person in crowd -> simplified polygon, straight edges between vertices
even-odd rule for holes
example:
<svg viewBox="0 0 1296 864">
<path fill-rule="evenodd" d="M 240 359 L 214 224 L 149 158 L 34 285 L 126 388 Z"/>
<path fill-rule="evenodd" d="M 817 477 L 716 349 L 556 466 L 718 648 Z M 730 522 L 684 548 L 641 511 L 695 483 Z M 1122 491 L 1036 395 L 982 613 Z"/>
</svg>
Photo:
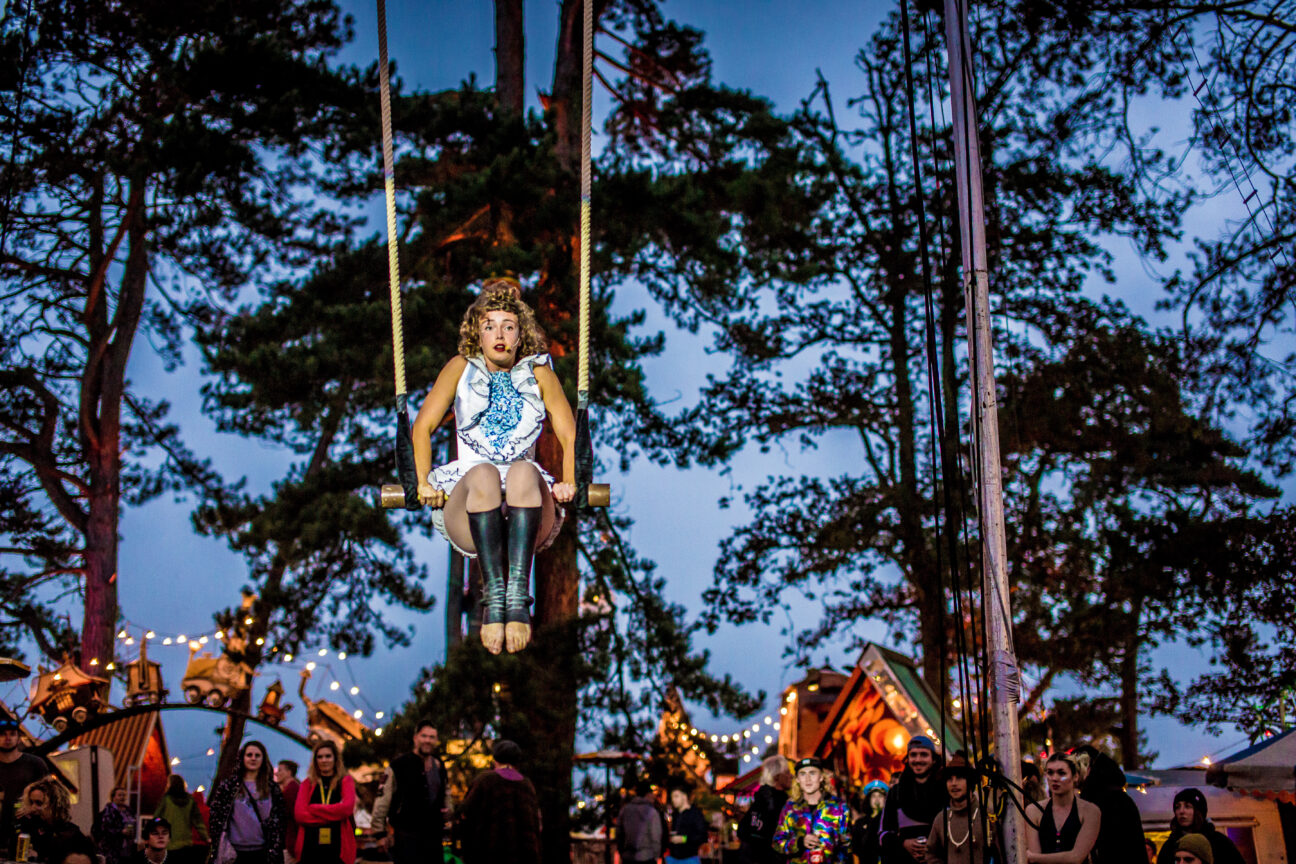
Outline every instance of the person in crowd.
<svg viewBox="0 0 1296 864">
<path fill-rule="evenodd" d="M 1049 800 L 1027 805 L 1027 836 L 1028 844 L 1027 861 L 1036 864 L 1080 864 L 1087 861 L 1096 843 L 1101 825 L 1101 813 L 1095 805 L 1080 798 L 1076 789 L 1076 781 L 1079 774 L 1075 762 L 1068 754 L 1054 753 L 1045 764 L 1045 775 L 1049 790 Z"/>
<path fill-rule="evenodd" d="M 1102 816 L 1100 831 L 1094 849 L 1094 858 L 1099 864 L 1137 860 L 1144 841 L 1141 815 L 1136 804 L 1126 790 L 1126 777 L 1118 763 L 1110 756 L 1087 744 L 1075 749 L 1076 754 L 1084 756 L 1088 767 L 1080 793 L 1082 799 L 1096 805 Z"/>
<path fill-rule="evenodd" d="M 481 641 L 490 653 L 519 652 L 529 643 L 531 630 L 529 587 L 534 553 L 553 542 L 564 518 L 561 505 L 575 498 L 575 421 L 561 383 L 550 366 L 547 339 L 531 308 L 520 299 L 520 285 L 511 278 L 488 279 L 462 320 L 458 353 L 446 363 L 413 422 L 412 433 L 420 502 L 433 507 L 432 522 L 461 553 L 478 559 L 483 578 Z M 452 407 L 456 418 L 457 459 L 433 470 L 430 437 Z M 562 477 L 555 481 L 532 458 L 547 415 L 563 452 Z"/>
<path fill-rule="evenodd" d="M 12 861 L 17 832 L 15 828 L 16 811 L 24 790 L 32 783 L 50 774 L 50 769 L 45 760 L 38 756 L 22 752 L 20 728 L 18 721 L 0 708 L 0 858 Z"/>
<path fill-rule="evenodd" d="M 1213 848 L 1207 837 L 1201 834 L 1189 833 L 1180 837 L 1176 842 L 1173 861 L 1177 864 L 1216 864 L 1217 860 L 1214 856 Z M 1166 846 L 1170 845 L 1168 840 Z"/>
<path fill-rule="evenodd" d="M 1173 800 L 1173 813 L 1170 836 L 1163 845 L 1157 859 L 1157 864 L 1174 864 L 1178 840 L 1189 833 L 1203 836 L 1210 846 L 1215 864 L 1241 864 L 1244 860 L 1240 852 L 1230 839 L 1216 828 L 1208 819 L 1208 808 L 1205 796 L 1199 789 L 1188 787 L 1177 793 Z"/>
<path fill-rule="evenodd" d="M 17 831 L 30 835 L 32 847 L 39 861 L 51 861 L 60 846 L 80 840 L 85 839 L 79 828 L 70 821 L 70 797 L 67 789 L 53 777 L 48 776 L 32 782 L 23 791 L 17 815 Z"/>
<path fill-rule="evenodd" d="M 47 864 L 95 864 L 99 853 L 96 846 L 91 839 L 83 836 L 79 836 L 71 839 L 57 847 Z"/>
<path fill-rule="evenodd" d="M 155 809 L 154 817 L 166 820 L 170 837 L 168 849 L 174 864 L 196 864 L 200 860 L 195 851 L 208 844 L 208 830 L 198 806 L 189 792 L 184 778 L 176 773 L 168 777 L 167 789 Z"/>
<path fill-rule="evenodd" d="M 144 824 L 142 831 L 144 843 L 144 847 L 132 855 L 129 864 L 169 864 L 174 864 L 175 860 L 171 851 L 172 825 L 166 818 L 155 816 Z"/>
<path fill-rule="evenodd" d="M 274 780 L 279 786 L 284 798 L 285 808 L 285 836 L 284 843 L 286 864 L 295 864 L 296 859 L 294 851 L 297 847 L 297 825 L 294 814 L 298 790 L 301 784 L 297 777 L 299 769 L 297 762 L 290 760 L 282 760 L 277 763 L 274 774 Z"/>
<path fill-rule="evenodd" d="M 991 860 L 991 852 L 997 845 L 987 814 L 982 812 L 980 799 L 976 792 L 977 774 L 962 754 L 955 754 L 941 772 L 950 804 L 934 820 L 924 852 L 926 864 L 986 864 Z"/>
<path fill-rule="evenodd" d="M 1156 843 L 1150 838 L 1145 837 L 1144 841 L 1146 853 L 1147 864 L 1156 864 L 1158 849 Z"/>
<path fill-rule="evenodd" d="M 357 858 L 366 861 L 388 860 L 388 856 L 380 848 L 380 836 L 373 828 L 373 812 L 378 798 L 377 783 L 367 782 L 356 785 L 356 807 L 354 815 L 356 830 Z"/>
<path fill-rule="evenodd" d="M 813 757 L 799 759 L 795 766 L 795 781 L 790 798 L 782 810 L 773 839 L 774 849 L 796 864 L 848 864 L 850 857 L 850 823 L 847 805 L 839 799 L 829 794 L 823 783 L 824 774 L 822 761 Z"/>
<path fill-rule="evenodd" d="M 690 788 L 684 783 L 675 783 L 669 790 L 670 813 L 667 842 L 668 846 L 666 861 L 670 864 L 678 864 L 683 861 L 693 864 L 700 861 L 699 851 L 709 836 L 705 818 L 700 809 L 692 804 Z"/>
<path fill-rule="evenodd" d="M 135 816 L 128 803 L 128 790 L 120 786 L 112 788 L 109 802 L 99 814 L 92 829 L 92 836 L 106 864 L 121 864 L 134 854 L 136 829 Z"/>
<path fill-rule="evenodd" d="M 279 864 L 283 859 L 283 848 L 285 808 L 282 793 L 273 780 L 268 753 L 261 742 L 253 740 L 244 743 L 239 751 L 236 769 L 218 783 L 212 793 L 210 807 L 211 863 L 216 864 Z"/>
<path fill-rule="evenodd" d="M 754 794 L 753 802 L 738 824 L 737 835 L 740 842 L 740 860 L 748 864 L 782 864 L 786 859 L 772 848 L 773 835 L 794 781 L 787 760 L 783 755 L 772 755 L 762 761 L 761 782 Z"/>
<path fill-rule="evenodd" d="M 446 768 L 437 755 L 439 739 L 435 725 L 428 720 L 420 720 L 415 729 L 412 752 L 403 754 L 392 761 L 386 773 L 381 792 L 373 810 L 372 830 L 381 836 L 379 848 L 386 852 L 389 844 L 386 833 L 389 821 L 394 833 L 391 849 L 394 864 L 425 864 L 430 860 L 441 861 L 444 831 L 447 784 Z"/>
<path fill-rule="evenodd" d="M 662 815 L 652 794 L 652 786 L 647 780 L 640 780 L 635 784 L 633 797 L 626 801 L 617 816 L 616 829 L 616 842 L 621 861 L 625 864 L 648 864 L 659 860 L 664 850 L 664 831 Z"/>
<path fill-rule="evenodd" d="M 889 790 L 888 785 L 879 780 L 873 780 L 866 784 L 858 797 L 857 806 L 852 806 L 851 848 L 857 864 L 879 864 L 881 852 L 879 840 L 879 831 L 882 816 Z"/>
<path fill-rule="evenodd" d="M 1026 803 L 1038 802 L 1047 799 L 1047 792 L 1044 787 L 1042 775 L 1038 764 L 1030 760 L 1022 760 L 1021 767 L 1023 780 L 1022 785 Z"/>
<path fill-rule="evenodd" d="M 941 766 L 934 742 L 929 737 L 920 735 L 909 740 L 905 762 L 906 766 L 896 783 L 890 788 L 879 829 L 882 864 L 910 864 L 923 861 L 925 857 L 924 849 L 934 820 L 949 804 L 945 786 L 938 776 Z"/>
<path fill-rule="evenodd" d="M 344 771 L 339 747 L 332 740 L 325 740 L 315 746 L 307 781 L 301 785 L 296 798 L 294 817 L 298 827 L 294 857 L 303 864 L 354 864 L 356 857 L 356 834 L 354 818 L 356 795 L 354 780 Z"/>
<path fill-rule="evenodd" d="M 464 864 L 496 864 L 501 861 L 516 864 L 539 864 L 541 859 L 539 802 L 534 786 L 519 770 L 522 759 L 522 750 L 515 742 L 500 739 L 492 748 L 493 768 L 475 777 L 459 809 Z"/>
</svg>

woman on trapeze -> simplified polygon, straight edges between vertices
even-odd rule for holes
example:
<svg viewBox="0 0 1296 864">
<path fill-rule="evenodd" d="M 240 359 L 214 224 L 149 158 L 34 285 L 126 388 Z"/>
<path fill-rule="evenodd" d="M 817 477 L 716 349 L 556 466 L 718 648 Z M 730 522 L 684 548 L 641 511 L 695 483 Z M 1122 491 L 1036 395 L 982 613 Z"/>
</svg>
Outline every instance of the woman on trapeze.
<svg viewBox="0 0 1296 864">
<path fill-rule="evenodd" d="M 531 631 L 529 586 L 534 553 L 550 545 L 565 517 L 560 504 L 575 498 L 575 421 L 560 382 L 549 365 L 546 338 L 514 279 L 486 279 L 480 294 L 466 312 L 460 327 L 458 354 L 445 365 L 414 420 L 412 432 L 420 502 L 433 508 L 433 523 L 457 550 L 470 557 L 478 557 L 484 581 L 481 640 L 490 653 L 521 651 L 529 642 Z M 534 461 L 534 450 L 547 414 L 563 449 L 562 481 L 558 483 Z M 453 404 L 456 423 L 457 459 L 433 470 L 430 437 Z"/>
</svg>

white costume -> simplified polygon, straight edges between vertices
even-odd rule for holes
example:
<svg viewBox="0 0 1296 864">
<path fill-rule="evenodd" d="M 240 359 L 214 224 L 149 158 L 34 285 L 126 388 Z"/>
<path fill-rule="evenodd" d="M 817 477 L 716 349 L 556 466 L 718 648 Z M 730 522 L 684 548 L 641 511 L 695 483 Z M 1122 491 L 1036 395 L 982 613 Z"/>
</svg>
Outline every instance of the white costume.
<svg viewBox="0 0 1296 864">
<path fill-rule="evenodd" d="M 509 371 L 489 372 L 481 356 L 466 358 L 467 364 L 456 386 L 454 410 L 456 420 L 457 460 L 433 469 L 428 482 L 449 496 L 456 485 L 471 468 L 484 463 L 496 465 L 503 483 L 512 464 L 523 460 L 535 466 L 551 491 L 555 480 L 534 461 L 535 445 L 542 432 L 546 411 L 533 368 L 537 365 L 550 365 L 547 353 L 521 357 Z M 537 551 L 551 544 L 563 524 L 564 511 L 555 501 L 553 526 L 547 537 L 539 538 Z M 432 517 L 437 530 L 454 545 L 445 527 L 443 510 L 433 509 Z M 471 557 L 475 556 L 455 546 L 457 550 Z"/>
</svg>

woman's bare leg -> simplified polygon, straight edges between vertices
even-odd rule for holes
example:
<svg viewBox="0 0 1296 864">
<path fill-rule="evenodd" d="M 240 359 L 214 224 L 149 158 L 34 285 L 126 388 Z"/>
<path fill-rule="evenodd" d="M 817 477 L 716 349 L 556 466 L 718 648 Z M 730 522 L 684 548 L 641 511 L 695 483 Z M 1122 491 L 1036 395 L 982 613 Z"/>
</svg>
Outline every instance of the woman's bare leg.
<svg viewBox="0 0 1296 864">
<path fill-rule="evenodd" d="M 490 653 L 500 653 L 504 643 L 504 598 L 507 576 L 507 535 L 501 507 L 502 501 L 500 473 L 492 464 L 481 464 L 469 470 L 456 486 L 447 504 L 446 521 L 447 532 L 462 547 L 476 551 L 483 578 L 481 641 Z M 472 541 L 469 546 L 462 546 L 457 536 L 460 532 L 466 533 Z"/>
</svg>

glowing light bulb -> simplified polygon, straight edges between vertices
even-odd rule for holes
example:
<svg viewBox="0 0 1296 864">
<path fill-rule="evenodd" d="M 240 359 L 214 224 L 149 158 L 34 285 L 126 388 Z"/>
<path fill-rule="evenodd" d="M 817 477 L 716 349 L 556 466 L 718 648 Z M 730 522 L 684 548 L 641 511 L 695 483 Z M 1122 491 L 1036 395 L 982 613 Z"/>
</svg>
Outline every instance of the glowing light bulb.
<svg viewBox="0 0 1296 864">
<path fill-rule="evenodd" d="M 353 713 L 354 719 L 360 719 L 363 715 L 363 711 L 357 708 Z"/>
<path fill-rule="evenodd" d="M 383 729 L 382 728 L 378 728 L 374 730 L 375 737 L 376 736 L 381 737 L 383 733 Z"/>
<path fill-rule="evenodd" d="M 318 652 L 318 656 L 322 657 L 327 655 L 327 649 L 320 648 Z"/>
<path fill-rule="evenodd" d="M 336 681 L 332 681 L 330 685 L 330 690 L 336 691 L 336 690 L 340 689 L 340 683 Z"/>
<path fill-rule="evenodd" d="M 376 719 L 380 720 L 384 718 L 385 714 L 385 712 L 379 711 L 375 714 Z"/>
<path fill-rule="evenodd" d="M 359 694 L 359 690 L 358 686 L 352 686 L 349 691 L 350 695 L 354 696 Z"/>
<path fill-rule="evenodd" d="M 154 631 L 150 630 L 145 633 L 145 638 L 150 640 L 155 638 L 156 634 Z"/>
<path fill-rule="evenodd" d="M 174 643 L 172 637 L 165 637 L 162 644 L 168 646 Z"/>
<path fill-rule="evenodd" d="M 316 667 L 316 663 L 313 661 L 311 661 L 306 664 L 306 669 L 313 672 Z"/>
<path fill-rule="evenodd" d="M 293 654 L 289 653 L 285 655 L 285 661 L 288 662 L 292 662 L 293 658 Z"/>
<path fill-rule="evenodd" d="M 245 626 L 252 626 L 254 623 L 254 618 L 250 617 L 245 617 L 244 622 Z"/>
<path fill-rule="evenodd" d="M 171 766 L 176 766 L 180 764 L 181 760 L 177 757 L 173 757 L 170 762 Z"/>
<path fill-rule="evenodd" d="M 214 748 L 209 748 L 206 752 L 207 757 L 208 756 L 214 756 L 215 752 Z"/>
<path fill-rule="evenodd" d="M 338 659 L 343 660 L 347 659 L 347 654 L 344 650 L 338 653 Z"/>
<path fill-rule="evenodd" d="M 259 637 L 255 640 L 255 644 L 262 647 L 265 643 L 265 638 Z"/>
<path fill-rule="evenodd" d="M 99 662 L 98 658 L 92 658 L 90 662 L 91 667 L 92 666 L 98 666 Z"/>
<path fill-rule="evenodd" d="M 225 634 L 223 630 L 219 630 L 214 634 L 217 639 L 223 639 Z"/>
</svg>

